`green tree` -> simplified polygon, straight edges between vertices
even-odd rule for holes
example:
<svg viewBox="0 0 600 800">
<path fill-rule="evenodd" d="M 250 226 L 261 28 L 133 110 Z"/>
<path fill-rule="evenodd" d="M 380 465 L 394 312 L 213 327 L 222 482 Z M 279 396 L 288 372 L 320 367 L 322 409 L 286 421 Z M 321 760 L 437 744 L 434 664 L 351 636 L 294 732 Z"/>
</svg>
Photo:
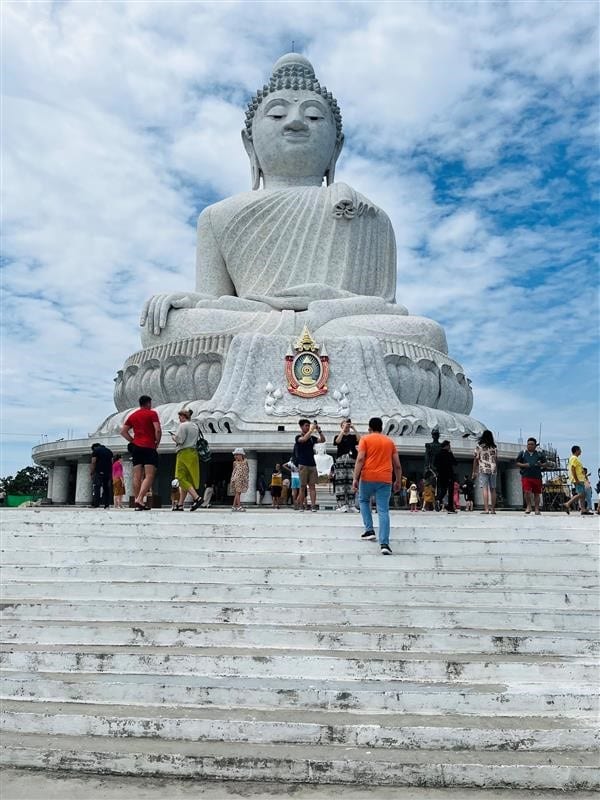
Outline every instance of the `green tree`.
<svg viewBox="0 0 600 800">
<path fill-rule="evenodd" d="M 48 483 L 48 474 L 45 468 L 37 466 L 29 466 L 18 471 L 15 476 L 9 476 L 0 479 L 0 489 L 8 494 L 15 495 L 33 495 L 42 496 L 46 494 Z"/>
</svg>

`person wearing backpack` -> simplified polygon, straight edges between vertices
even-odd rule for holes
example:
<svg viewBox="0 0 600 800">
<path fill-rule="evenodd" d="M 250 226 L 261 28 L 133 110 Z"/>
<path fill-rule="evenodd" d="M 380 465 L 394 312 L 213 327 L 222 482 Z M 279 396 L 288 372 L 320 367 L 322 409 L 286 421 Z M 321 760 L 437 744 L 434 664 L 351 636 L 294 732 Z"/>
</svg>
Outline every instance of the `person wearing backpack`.
<svg viewBox="0 0 600 800">
<path fill-rule="evenodd" d="M 178 412 L 179 426 L 175 432 L 171 432 L 171 436 L 176 446 L 176 459 L 175 476 L 179 483 L 179 501 L 173 510 L 184 511 L 184 503 L 188 493 L 192 496 L 193 502 L 189 510 L 193 512 L 199 508 L 202 501 L 196 489 L 200 482 L 200 471 L 197 444 L 199 436 L 199 430 L 197 425 L 191 422 L 192 410 L 183 408 Z"/>
</svg>

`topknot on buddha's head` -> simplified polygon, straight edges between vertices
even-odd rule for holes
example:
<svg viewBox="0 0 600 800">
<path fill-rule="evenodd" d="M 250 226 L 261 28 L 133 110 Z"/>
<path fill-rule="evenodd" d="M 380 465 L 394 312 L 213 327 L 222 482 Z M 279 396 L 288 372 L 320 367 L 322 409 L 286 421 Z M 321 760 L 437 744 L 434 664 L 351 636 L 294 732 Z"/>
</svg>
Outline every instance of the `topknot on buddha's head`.
<svg viewBox="0 0 600 800">
<path fill-rule="evenodd" d="M 246 113 L 245 127 L 248 138 L 252 140 L 252 125 L 255 113 L 264 98 L 274 92 L 284 90 L 304 90 L 314 92 L 325 99 L 331 110 L 336 126 L 336 141 L 341 141 L 343 137 L 342 126 L 342 116 L 336 100 L 331 93 L 317 81 L 313 67 L 308 59 L 298 53 L 289 53 L 278 59 L 273 68 L 273 72 L 268 84 L 259 89 L 249 103 Z"/>
</svg>

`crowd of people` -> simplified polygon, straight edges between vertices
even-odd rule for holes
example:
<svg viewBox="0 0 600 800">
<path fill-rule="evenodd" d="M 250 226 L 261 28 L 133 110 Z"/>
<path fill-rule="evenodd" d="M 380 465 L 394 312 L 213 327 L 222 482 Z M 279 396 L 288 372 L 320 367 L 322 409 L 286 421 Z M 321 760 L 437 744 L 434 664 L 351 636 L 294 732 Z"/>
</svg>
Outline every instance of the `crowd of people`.
<svg viewBox="0 0 600 800">
<path fill-rule="evenodd" d="M 275 463 L 268 481 L 260 474 L 256 486 L 259 506 L 269 490 L 273 509 L 290 506 L 299 511 L 318 511 L 316 488 L 320 478 L 332 483 L 336 499 L 336 511 L 342 513 L 361 512 L 364 528 L 363 539 L 376 540 L 372 512 L 377 510 L 379 522 L 379 542 L 383 555 L 389 554 L 389 509 L 407 507 L 412 512 L 444 511 L 454 515 L 461 507 L 461 494 L 466 512 L 474 510 L 476 479 L 481 487 L 484 514 L 496 514 L 498 449 L 491 431 L 485 429 L 474 448 L 471 473 L 458 477 L 458 464 L 449 440 L 439 441 L 439 431 L 432 431 L 432 441 L 426 445 L 425 474 L 409 479 L 404 476 L 395 442 L 383 433 L 383 421 L 376 416 L 369 420 L 368 433 L 360 434 L 350 419 L 343 420 L 331 443 L 337 451 L 333 460 L 323 452 L 322 458 L 332 463 L 325 475 L 318 469 L 316 452 L 319 445 L 325 445 L 326 440 L 317 420 L 300 419 L 290 458 L 286 463 Z M 139 408 L 128 416 L 120 429 L 132 461 L 133 503 L 136 511 L 148 510 L 158 464 L 158 449 L 162 436 L 160 421 L 149 396 L 139 398 Z M 187 497 L 191 498 L 190 511 L 210 507 L 216 487 L 208 481 L 202 498 L 199 493 L 200 479 L 199 441 L 204 438 L 189 409 L 183 408 L 178 412 L 179 424 L 175 430 L 168 431 L 176 450 L 175 473 L 171 485 L 172 511 L 183 511 Z M 125 484 L 122 457 L 99 443 L 93 443 L 90 469 L 92 480 L 92 505 L 123 507 Z M 542 471 L 552 466 L 534 438 L 530 437 L 514 462 L 520 470 L 526 514 L 541 515 Z M 594 515 L 590 474 L 581 461 L 581 447 L 573 445 L 568 463 L 568 478 L 574 487 L 573 495 L 562 505 L 568 515 L 577 507 L 582 516 Z M 249 491 L 250 471 L 244 448 L 236 447 L 232 452 L 232 467 L 227 493 L 233 495 L 232 512 L 245 512 L 241 497 Z"/>
</svg>

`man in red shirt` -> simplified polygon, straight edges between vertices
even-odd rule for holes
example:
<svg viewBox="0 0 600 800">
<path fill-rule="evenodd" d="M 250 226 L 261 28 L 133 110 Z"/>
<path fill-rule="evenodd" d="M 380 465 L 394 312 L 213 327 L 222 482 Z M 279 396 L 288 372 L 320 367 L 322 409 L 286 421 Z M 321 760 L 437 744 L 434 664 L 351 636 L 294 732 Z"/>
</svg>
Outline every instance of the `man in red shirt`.
<svg viewBox="0 0 600 800">
<path fill-rule="evenodd" d="M 151 409 L 151 397 L 144 395 L 139 398 L 140 408 L 127 418 L 121 428 L 120 433 L 130 444 L 129 449 L 132 455 L 133 473 L 133 482 L 136 510 L 148 510 L 146 503 L 147 494 L 151 490 L 156 474 L 158 463 L 158 454 L 157 450 L 162 434 L 160 422 L 157 412 Z"/>
<path fill-rule="evenodd" d="M 365 529 L 361 539 L 372 541 L 376 541 L 371 510 L 371 498 L 374 494 L 379 520 L 379 542 L 382 555 L 391 555 L 392 551 L 389 544 L 390 525 L 389 512 L 389 504 L 392 488 L 393 473 L 395 480 L 393 484 L 394 491 L 399 491 L 402 477 L 402 470 L 397 450 L 393 441 L 382 433 L 383 423 L 380 418 L 374 417 L 369 420 L 369 433 L 360 439 L 352 489 L 355 493 L 359 488 L 359 505 Z"/>
</svg>

